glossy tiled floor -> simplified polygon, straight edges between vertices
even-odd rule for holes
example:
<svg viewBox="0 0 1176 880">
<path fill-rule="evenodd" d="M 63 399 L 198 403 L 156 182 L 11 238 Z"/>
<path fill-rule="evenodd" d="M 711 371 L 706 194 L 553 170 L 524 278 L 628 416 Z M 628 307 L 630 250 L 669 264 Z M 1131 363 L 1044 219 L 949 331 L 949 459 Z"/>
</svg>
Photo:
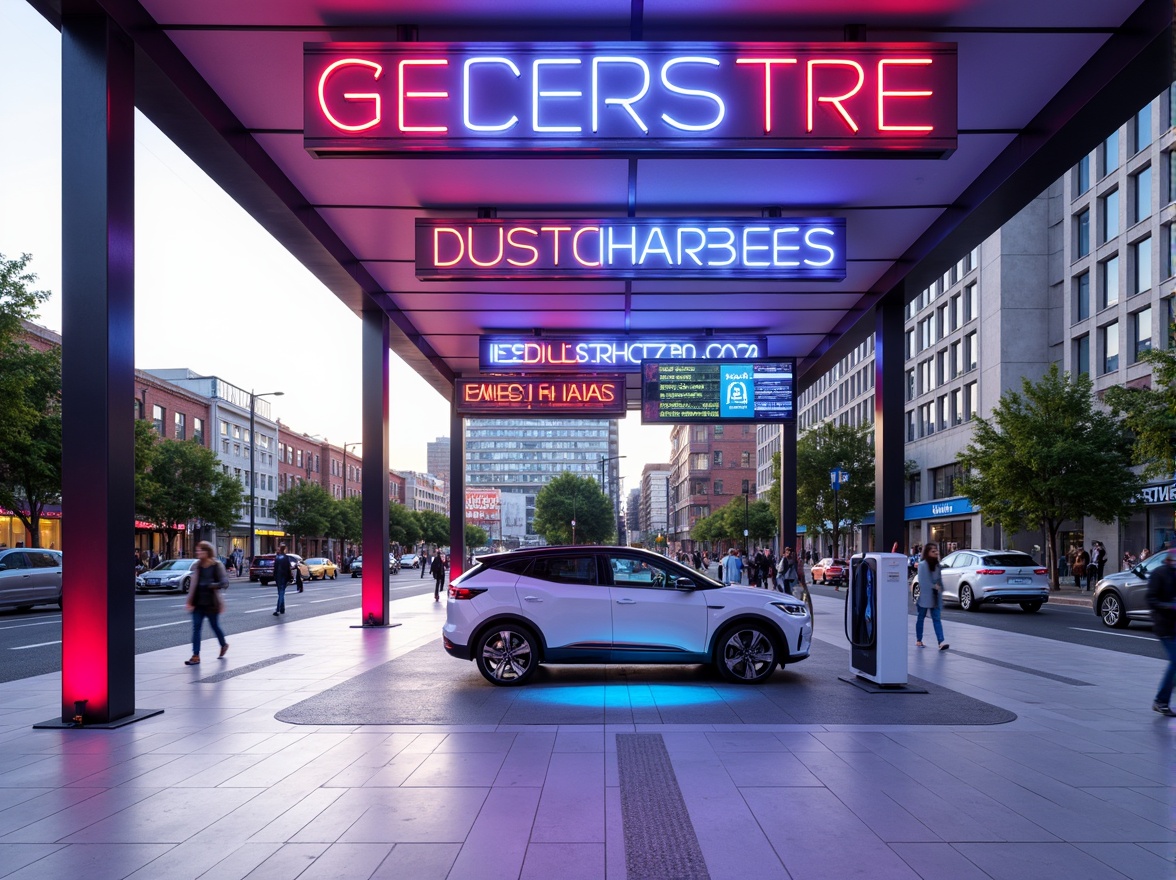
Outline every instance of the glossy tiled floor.
<svg viewBox="0 0 1176 880">
<path fill-rule="evenodd" d="M 166 713 L 116 731 L 32 731 L 31 725 L 54 716 L 60 698 L 57 675 L 0 684 L 0 878 L 219 878 L 413 878 L 613 878 L 654 879 L 628 873 L 625 821 L 653 830 L 669 816 L 622 816 L 616 734 L 660 733 L 710 877 L 983 880 L 1037 878 L 1173 878 L 1172 781 L 1175 723 L 1149 711 L 1162 661 L 975 627 L 953 625 L 950 653 L 910 649 L 910 674 L 1017 713 L 1017 721 L 991 726 L 805 724 L 469 725 L 297 726 L 275 720 L 275 713 L 436 639 L 443 610 L 423 596 L 393 603 L 396 630 L 352 631 L 352 614 L 323 617 L 233 636 L 227 661 L 186 669 L 182 648 L 138 657 L 138 705 Z M 838 600 L 818 598 L 817 641 L 843 648 Z M 420 699 L 443 699 L 447 676 L 464 667 L 438 651 L 436 682 Z M 298 655 L 213 683 L 198 679 L 283 655 Z"/>
</svg>

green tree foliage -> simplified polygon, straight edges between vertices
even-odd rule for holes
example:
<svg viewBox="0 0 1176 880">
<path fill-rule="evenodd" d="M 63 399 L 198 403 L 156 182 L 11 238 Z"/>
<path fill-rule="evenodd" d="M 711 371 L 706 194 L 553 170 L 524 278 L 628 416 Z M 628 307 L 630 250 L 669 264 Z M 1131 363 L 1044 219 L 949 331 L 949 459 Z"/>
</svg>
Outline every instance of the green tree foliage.
<svg viewBox="0 0 1176 880">
<path fill-rule="evenodd" d="M 273 515 L 294 540 L 293 547 L 299 547 L 298 538 L 326 536 L 336 522 L 336 502 L 320 484 L 307 481 L 295 485 L 280 494 L 272 506 Z"/>
<path fill-rule="evenodd" d="M 742 546 L 744 528 L 749 532 L 748 538 L 749 546 L 770 539 L 778 531 L 777 519 L 768 501 L 758 500 L 745 503 L 744 496 L 736 496 L 720 509 L 699 520 L 691 530 L 691 537 L 696 541 L 717 541 L 730 540 Z"/>
<path fill-rule="evenodd" d="M 489 536 L 486 530 L 480 526 L 470 523 L 466 523 L 464 530 L 465 546 L 470 549 L 485 546 L 489 544 Z"/>
<path fill-rule="evenodd" d="M 1022 381 L 1022 392 L 1006 391 L 989 419 L 976 419 L 973 440 L 957 459 L 965 473 L 959 490 L 979 506 L 986 523 L 999 523 L 1008 534 L 1028 528 L 1044 529 L 1047 535 L 1047 562 L 1053 587 L 1057 589 L 1057 536 L 1062 523 L 1088 515 L 1107 523 L 1130 512 L 1142 487 L 1140 478 L 1131 471 L 1131 436 L 1123 424 L 1095 406 L 1090 378 L 1083 373 L 1074 378 L 1053 366 L 1039 382 Z"/>
<path fill-rule="evenodd" d="M 403 547 L 413 547 L 421 538 L 422 533 L 419 519 L 406 506 L 390 501 L 389 508 L 389 537 L 392 542 L 398 543 Z M 355 540 L 360 540 L 359 536 Z"/>
<path fill-rule="evenodd" d="M 336 505 L 334 531 L 345 543 L 357 543 L 362 540 L 362 501 L 360 496 L 350 496 L 338 501 Z"/>
<path fill-rule="evenodd" d="M 137 486 L 136 506 L 141 516 L 164 531 L 169 549 L 181 524 L 209 525 L 218 528 L 229 528 L 237 519 L 237 512 L 242 502 L 242 488 L 239 482 L 223 472 L 214 452 L 190 440 L 182 441 L 159 439 L 151 447 L 149 469 Z"/>
<path fill-rule="evenodd" d="M 533 528 L 550 544 L 571 544 L 573 539 L 571 521 L 576 519 L 575 542 L 579 544 L 601 543 L 614 538 L 616 526 L 611 502 L 601 490 L 598 482 L 590 477 L 579 477 L 566 470 L 543 487 L 537 495 Z"/>
<path fill-rule="evenodd" d="M 1115 416 L 1121 419 L 1134 436 L 1133 461 L 1142 466 L 1145 478 L 1166 477 L 1176 472 L 1176 349 L 1153 350 L 1141 354 L 1140 361 L 1152 365 L 1153 373 L 1150 388 L 1114 387 L 1106 389 L 1104 399 Z"/>
<path fill-rule="evenodd" d="M 827 523 L 832 525 L 832 544 L 840 548 L 842 529 L 856 527 L 875 506 L 874 454 L 866 428 L 824 423 L 804 433 L 797 441 L 797 521 L 806 527 L 809 535 L 826 533 Z M 830 479 L 830 471 L 838 467 L 849 473 L 849 479 L 835 496 Z"/>
<path fill-rule="evenodd" d="M 428 545 L 446 546 L 450 544 L 450 519 L 443 514 L 433 511 L 422 510 L 414 513 L 420 526 L 421 537 Z"/>
</svg>

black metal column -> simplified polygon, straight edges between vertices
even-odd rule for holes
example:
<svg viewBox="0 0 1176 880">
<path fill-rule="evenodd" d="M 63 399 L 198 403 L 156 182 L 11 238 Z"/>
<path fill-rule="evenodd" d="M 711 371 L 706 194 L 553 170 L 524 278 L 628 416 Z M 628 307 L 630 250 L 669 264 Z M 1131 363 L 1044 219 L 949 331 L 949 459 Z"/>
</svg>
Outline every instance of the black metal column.
<svg viewBox="0 0 1176 880">
<path fill-rule="evenodd" d="M 361 481 L 362 493 L 362 624 L 372 626 L 387 626 L 389 613 L 389 424 L 389 374 L 390 336 L 388 315 L 374 303 L 364 309 L 362 317 L 362 439 L 363 451 Z"/>
<path fill-rule="evenodd" d="M 875 337 L 875 481 L 876 485 L 875 518 L 876 549 L 888 553 L 897 545 L 899 552 L 906 552 L 904 509 L 905 452 L 904 419 L 905 406 L 903 382 L 904 374 L 904 307 L 902 291 L 899 287 L 881 300 L 877 306 Z"/>
<path fill-rule="evenodd" d="M 80 715 L 84 724 L 106 724 L 135 715 L 135 661 L 134 594 L 127 586 L 129 553 L 134 541 L 134 444 L 130 408 L 134 393 L 134 90 L 132 41 L 108 18 L 90 4 L 65 2 L 62 21 L 63 491 L 71 516 L 63 521 L 63 549 L 67 551 L 63 568 L 62 723 Z"/>
<path fill-rule="evenodd" d="M 797 442 L 797 424 L 795 418 L 781 424 L 780 491 L 779 529 L 780 537 L 780 551 L 789 546 L 796 550 L 797 538 L 797 520 L 796 507 L 797 485 L 797 464 L 796 460 Z M 803 554 L 798 554 L 798 565 Z"/>
<path fill-rule="evenodd" d="M 451 405 L 450 450 L 450 531 L 451 563 L 450 578 L 455 577 L 465 569 L 465 508 L 464 504 L 465 488 L 465 476 L 464 417 L 457 412 L 457 392 L 454 388 L 454 401 Z"/>
</svg>

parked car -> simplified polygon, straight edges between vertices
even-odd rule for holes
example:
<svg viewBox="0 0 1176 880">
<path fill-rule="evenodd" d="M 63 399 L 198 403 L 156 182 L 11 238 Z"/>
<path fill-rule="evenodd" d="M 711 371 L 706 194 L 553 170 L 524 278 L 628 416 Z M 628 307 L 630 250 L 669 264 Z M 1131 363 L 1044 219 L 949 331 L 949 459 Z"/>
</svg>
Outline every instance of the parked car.
<svg viewBox="0 0 1176 880">
<path fill-rule="evenodd" d="M 849 566 L 847 560 L 825 557 L 811 567 L 811 579 L 813 583 L 830 584 L 844 584 L 848 582 L 848 576 Z"/>
<path fill-rule="evenodd" d="M 951 552 L 940 563 L 943 582 L 942 600 L 958 603 L 963 611 L 977 611 L 982 604 L 1018 604 L 1026 612 L 1036 612 L 1049 600 L 1049 585 L 1046 568 L 1040 565 L 1029 555 L 1020 551 L 971 549 Z M 912 581 L 912 595 L 917 601 L 919 590 L 917 576 Z"/>
<path fill-rule="evenodd" d="M 352 578 L 359 578 L 362 574 L 362 566 L 363 562 L 362 555 L 353 559 L 350 567 L 350 571 Z"/>
<path fill-rule="evenodd" d="M 147 593 L 154 589 L 183 591 L 187 592 L 191 585 L 191 569 L 198 561 L 194 558 L 180 558 L 166 561 L 136 577 L 135 585 L 137 593 Z"/>
<path fill-rule="evenodd" d="M 414 554 L 402 554 L 399 559 L 399 563 L 401 567 L 406 568 L 410 567 L 414 569 L 418 568 L 420 564 L 419 558 Z"/>
<path fill-rule="evenodd" d="M 698 571 L 651 552 L 630 547 L 544 547 L 483 556 L 450 584 L 442 645 L 454 657 L 474 661 L 486 680 L 500 686 L 522 685 L 532 677 L 540 663 L 611 663 L 714 664 L 727 682 L 763 683 L 779 665 L 803 661 L 811 649 L 812 623 L 807 606 L 793 596 L 736 585 L 726 586 Z"/>
<path fill-rule="evenodd" d="M 1151 614 L 1146 598 L 1147 580 L 1151 573 L 1164 562 L 1165 553 L 1160 552 L 1127 570 L 1106 575 L 1098 581 L 1095 587 L 1092 606 L 1095 613 L 1107 627 L 1122 628 L 1129 626 L 1132 620 L 1151 623 Z"/>
<path fill-rule="evenodd" d="M 259 582 L 264 586 L 274 580 L 273 571 L 276 554 L 263 554 L 255 557 L 250 567 L 250 582 Z M 310 573 L 306 564 L 298 554 L 287 553 L 301 573 L 304 580 L 310 580 Z"/>
<path fill-rule="evenodd" d="M 334 580 L 337 576 L 338 570 L 336 565 L 333 560 L 325 557 L 314 557 L 305 559 L 305 564 L 308 570 L 310 579 L 325 579 L 329 577 Z"/>
<path fill-rule="evenodd" d="M 30 610 L 33 606 L 43 604 L 56 604 L 62 607 L 62 555 L 60 551 L 32 548 L 7 548 L 0 551 L 0 607 L 14 607 L 21 611 Z"/>
</svg>

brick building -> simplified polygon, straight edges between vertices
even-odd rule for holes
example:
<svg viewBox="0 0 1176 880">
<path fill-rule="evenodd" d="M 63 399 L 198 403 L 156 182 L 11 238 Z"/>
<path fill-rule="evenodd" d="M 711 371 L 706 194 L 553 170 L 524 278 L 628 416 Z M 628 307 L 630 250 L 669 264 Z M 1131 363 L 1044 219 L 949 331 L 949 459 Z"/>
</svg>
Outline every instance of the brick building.
<svg viewBox="0 0 1176 880">
<path fill-rule="evenodd" d="M 694 549 L 695 543 L 689 533 L 698 521 L 723 507 L 735 497 L 747 496 L 749 501 L 755 499 L 756 487 L 755 451 L 756 447 L 755 426 L 750 424 L 724 425 L 693 425 L 682 424 L 674 426 L 671 436 L 671 453 L 669 495 L 669 539 L 671 552 Z"/>
</svg>

